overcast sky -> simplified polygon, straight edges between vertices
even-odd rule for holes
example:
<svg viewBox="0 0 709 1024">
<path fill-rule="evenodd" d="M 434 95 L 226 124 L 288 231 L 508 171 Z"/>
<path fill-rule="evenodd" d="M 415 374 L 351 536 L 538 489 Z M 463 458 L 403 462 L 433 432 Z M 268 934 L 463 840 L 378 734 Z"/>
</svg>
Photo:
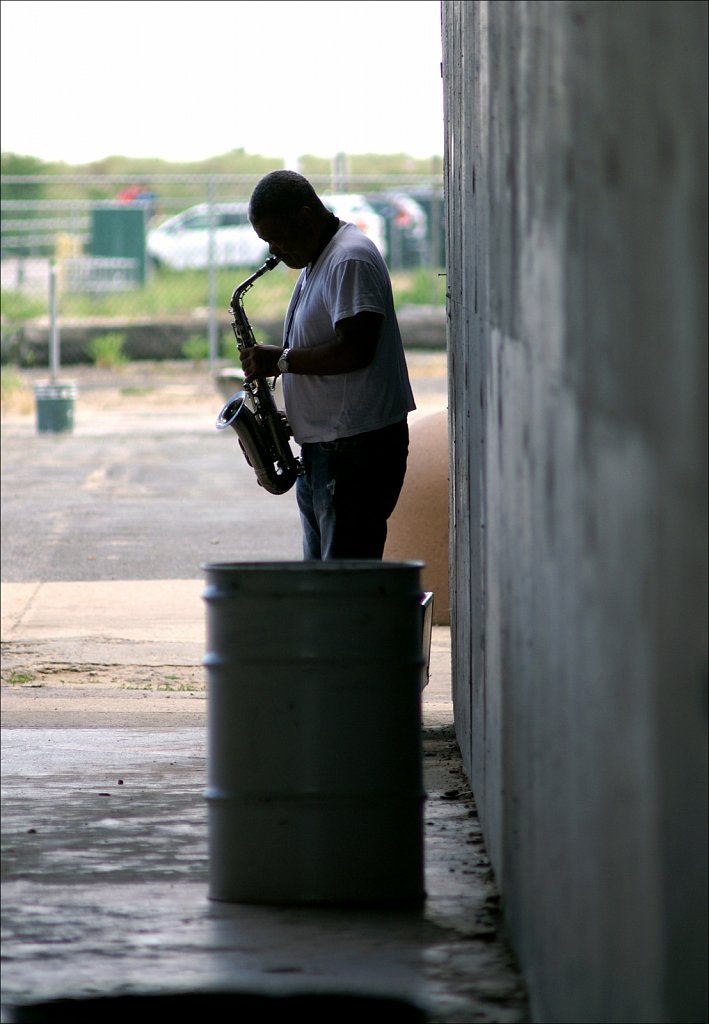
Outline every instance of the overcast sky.
<svg viewBox="0 0 709 1024">
<path fill-rule="evenodd" d="M 219 0 L 178 0 L 171 2 L 92 0 L 2 0 L 1 131 L 3 151 L 72 163 L 85 163 L 115 154 L 185 161 L 199 160 L 235 149 L 292 160 L 306 152 L 329 158 L 338 152 L 405 152 L 420 158 L 443 153 L 440 11 L 439 0 Z"/>
</svg>

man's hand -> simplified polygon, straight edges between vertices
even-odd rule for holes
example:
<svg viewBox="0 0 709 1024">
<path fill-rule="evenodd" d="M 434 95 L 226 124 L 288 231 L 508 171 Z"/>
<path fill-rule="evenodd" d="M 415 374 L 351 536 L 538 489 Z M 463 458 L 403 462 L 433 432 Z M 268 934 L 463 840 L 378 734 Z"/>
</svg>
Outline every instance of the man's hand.
<svg viewBox="0 0 709 1024">
<path fill-rule="evenodd" d="M 367 366 L 373 359 L 384 317 L 380 314 L 366 311 L 336 323 L 334 340 L 306 347 L 289 349 L 289 373 L 300 374 L 331 375 L 352 372 Z M 277 346 L 256 344 L 239 354 L 247 383 L 258 377 L 276 377 L 279 373 L 277 364 L 283 349 Z"/>
<path fill-rule="evenodd" d="M 373 359 L 383 321 L 383 315 L 371 312 L 362 312 L 352 317 L 338 321 L 335 327 L 335 336 L 333 340 L 305 347 L 293 348 L 289 350 L 289 372 L 296 374 L 331 375 L 353 372 L 367 366 Z"/>
<path fill-rule="evenodd" d="M 256 344 L 240 352 L 240 361 L 245 374 L 245 382 L 251 382 L 254 378 L 274 377 L 279 374 L 277 363 L 283 350 L 279 346 Z"/>
</svg>

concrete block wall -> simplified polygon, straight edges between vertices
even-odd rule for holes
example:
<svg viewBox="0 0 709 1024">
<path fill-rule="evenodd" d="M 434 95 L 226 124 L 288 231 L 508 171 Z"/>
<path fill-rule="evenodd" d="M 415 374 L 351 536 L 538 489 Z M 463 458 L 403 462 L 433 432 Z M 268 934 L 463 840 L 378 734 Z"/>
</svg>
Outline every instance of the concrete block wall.
<svg viewBox="0 0 709 1024">
<path fill-rule="evenodd" d="M 484 1 L 442 3 L 446 156 L 451 473 L 450 508 L 452 584 L 451 617 L 456 728 L 537 1022 L 706 1021 L 707 493 L 707 234 L 707 8 L 704 2 Z"/>
</svg>

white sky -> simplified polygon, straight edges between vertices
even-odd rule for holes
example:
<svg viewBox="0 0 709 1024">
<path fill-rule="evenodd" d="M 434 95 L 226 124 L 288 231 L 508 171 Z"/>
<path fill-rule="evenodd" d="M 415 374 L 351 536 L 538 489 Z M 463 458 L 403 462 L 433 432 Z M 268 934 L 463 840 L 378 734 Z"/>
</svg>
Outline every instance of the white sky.
<svg viewBox="0 0 709 1024">
<path fill-rule="evenodd" d="M 192 161 L 238 149 L 291 160 L 305 152 L 331 158 L 335 153 L 404 152 L 419 158 L 443 153 L 440 10 L 439 0 L 218 0 L 173 0 L 169 2 L 146 0 L 2 0 L 1 127 L 2 151 L 79 164 L 114 155 Z"/>
</svg>

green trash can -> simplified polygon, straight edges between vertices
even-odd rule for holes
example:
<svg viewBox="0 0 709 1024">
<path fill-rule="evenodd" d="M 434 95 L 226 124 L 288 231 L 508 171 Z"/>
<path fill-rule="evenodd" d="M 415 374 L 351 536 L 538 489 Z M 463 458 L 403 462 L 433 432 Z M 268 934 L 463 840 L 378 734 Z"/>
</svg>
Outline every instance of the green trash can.
<svg viewBox="0 0 709 1024">
<path fill-rule="evenodd" d="M 90 253 L 92 257 L 133 259 L 135 267 L 133 279 L 136 284 L 145 285 L 147 272 L 146 229 L 146 211 L 143 205 L 135 207 L 98 207 L 92 211 Z"/>
<path fill-rule="evenodd" d="M 34 385 L 37 422 L 37 429 L 39 433 L 55 433 L 72 432 L 74 425 L 74 411 L 76 395 L 76 382 L 64 382 L 42 381 Z"/>
</svg>

